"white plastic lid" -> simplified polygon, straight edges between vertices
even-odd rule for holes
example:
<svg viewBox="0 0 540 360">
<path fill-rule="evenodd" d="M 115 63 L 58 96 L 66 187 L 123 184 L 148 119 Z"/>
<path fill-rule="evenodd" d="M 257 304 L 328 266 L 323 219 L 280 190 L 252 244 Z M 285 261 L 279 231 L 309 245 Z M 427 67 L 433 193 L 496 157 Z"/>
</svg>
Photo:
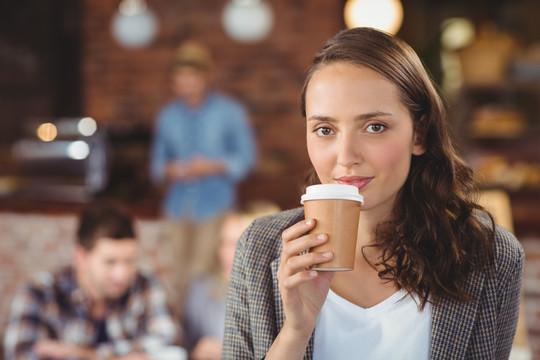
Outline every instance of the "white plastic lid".
<svg viewBox="0 0 540 360">
<path fill-rule="evenodd" d="M 357 201 L 364 205 L 364 199 L 362 195 L 358 193 L 358 188 L 354 186 L 345 184 L 319 184 L 306 187 L 306 192 L 303 196 L 302 194 L 300 203 L 302 204 L 306 201 L 310 200 L 333 199 L 340 199 Z"/>
</svg>

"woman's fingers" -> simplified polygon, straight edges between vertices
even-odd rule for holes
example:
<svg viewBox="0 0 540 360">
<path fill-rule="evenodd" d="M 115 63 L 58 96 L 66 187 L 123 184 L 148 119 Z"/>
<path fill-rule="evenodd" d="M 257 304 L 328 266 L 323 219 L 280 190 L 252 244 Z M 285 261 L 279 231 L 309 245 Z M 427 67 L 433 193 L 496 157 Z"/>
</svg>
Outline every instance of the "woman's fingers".
<svg viewBox="0 0 540 360">
<path fill-rule="evenodd" d="M 284 256 L 286 258 L 297 255 L 307 250 L 312 247 L 319 245 L 325 242 L 328 237 L 324 234 L 305 234 L 314 228 L 315 224 L 315 220 L 311 219 L 307 219 L 296 224 L 283 231 L 282 236 L 283 245 L 282 254 L 282 261 Z"/>
<path fill-rule="evenodd" d="M 311 248 L 322 244 L 327 241 L 327 234 L 308 234 L 297 239 L 284 243 L 282 251 L 284 255 L 288 257 L 297 255 Z"/>
<path fill-rule="evenodd" d="M 283 279 L 282 284 L 285 288 L 293 289 L 303 283 L 312 279 L 318 276 L 318 272 L 314 270 L 310 270 L 309 267 L 318 264 L 330 261 L 332 258 L 333 254 L 329 252 L 325 253 L 311 253 L 298 256 L 289 259 L 287 266 L 290 275 Z"/>
<path fill-rule="evenodd" d="M 286 266 L 291 269 L 292 272 L 301 271 L 308 269 L 312 266 L 318 264 L 324 263 L 330 261 L 332 257 L 332 253 L 328 252 L 323 253 L 317 252 L 308 253 L 292 257 L 287 260 Z"/>
<path fill-rule="evenodd" d="M 283 246 L 280 270 L 277 276 L 284 279 L 301 272 L 305 274 L 295 277 L 299 280 L 291 280 L 291 282 L 296 283 L 307 280 L 306 276 L 308 268 L 314 265 L 330 261 L 332 257 L 332 253 L 310 253 L 305 251 L 313 247 L 320 245 L 327 241 L 328 237 L 326 234 L 307 234 L 305 233 L 314 228 L 315 222 L 313 219 L 307 219 L 296 224 L 285 230 L 282 235 L 283 241 Z"/>
<path fill-rule="evenodd" d="M 282 240 L 284 245 L 290 241 L 296 239 L 300 237 L 304 234 L 313 229 L 315 225 L 315 219 L 307 219 L 302 221 L 301 221 L 286 229 L 282 233 Z"/>
</svg>

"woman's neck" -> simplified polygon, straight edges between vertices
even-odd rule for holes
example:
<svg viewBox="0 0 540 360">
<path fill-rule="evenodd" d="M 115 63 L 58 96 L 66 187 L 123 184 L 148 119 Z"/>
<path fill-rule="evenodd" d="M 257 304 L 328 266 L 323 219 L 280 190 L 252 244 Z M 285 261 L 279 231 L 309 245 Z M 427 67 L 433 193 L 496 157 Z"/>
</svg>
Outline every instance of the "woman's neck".
<svg viewBox="0 0 540 360">
<path fill-rule="evenodd" d="M 377 269 L 375 264 L 380 263 L 381 252 L 379 248 L 374 245 L 376 241 L 376 230 L 378 225 L 382 222 L 387 220 L 371 211 L 365 211 L 360 214 L 354 269 L 350 271 L 337 272 L 332 281 L 331 288 L 336 294 L 357 305 L 364 308 L 369 308 L 383 301 L 396 292 L 398 289 L 393 281 L 388 281 L 379 277 L 379 271 L 382 269 Z"/>
<path fill-rule="evenodd" d="M 357 236 L 357 253 L 363 247 L 367 245 L 371 245 L 375 243 L 377 230 L 378 226 L 382 223 L 389 220 L 389 216 L 388 212 L 381 213 L 373 209 L 368 210 L 370 211 L 361 211 L 360 214 Z"/>
<path fill-rule="evenodd" d="M 380 263 L 381 252 L 379 248 L 375 246 L 369 246 L 375 244 L 375 232 L 376 224 L 372 224 L 360 223 L 360 228 L 358 233 L 354 269 L 350 271 L 337 272 L 332 280 L 331 289 L 337 294 L 352 303 L 364 308 L 369 308 L 383 301 L 396 292 L 398 288 L 394 282 L 379 278 L 379 271 L 382 270 L 375 265 Z M 362 226 L 367 226 L 371 231 L 362 231 Z"/>
</svg>

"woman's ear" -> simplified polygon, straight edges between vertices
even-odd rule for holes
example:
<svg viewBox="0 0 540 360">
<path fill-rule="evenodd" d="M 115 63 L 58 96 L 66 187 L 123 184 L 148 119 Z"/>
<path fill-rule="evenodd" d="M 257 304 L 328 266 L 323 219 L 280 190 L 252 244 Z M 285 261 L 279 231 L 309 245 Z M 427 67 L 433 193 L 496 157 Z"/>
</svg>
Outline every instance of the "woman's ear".
<svg viewBox="0 0 540 360">
<path fill-rule="evenodd" d="M 424 154 L 426 150 L 425 147 L 424 142 L 415 132 L 414 139 L 414 143 L 413 147 L 412 154 L 418 156 Z"/>
<path fill-rule="evenodd" d="M 415 123 L 414 130 L 414 143 L 412 151 L 412 154 L 418 156 L 424 154 L 426 150 L 425 145 L 425 134 L 424 132 L 420 132 L 419 129 L 424 129 L 425 127 L 421 125 L 423 125 L 425 121 L 425 115 L 423 115 L 418 122 Z"/>
</svg>

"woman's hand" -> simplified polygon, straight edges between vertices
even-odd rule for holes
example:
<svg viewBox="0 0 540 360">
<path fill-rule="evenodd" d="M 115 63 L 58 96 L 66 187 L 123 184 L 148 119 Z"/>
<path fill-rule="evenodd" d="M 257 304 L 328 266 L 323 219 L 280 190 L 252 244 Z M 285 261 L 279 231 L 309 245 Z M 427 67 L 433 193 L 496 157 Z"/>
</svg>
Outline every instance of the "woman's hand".
<svg viewBox="0 0 540 360">
<path fill-rule="evenodd" d="M 279 359 L 281 355 L 290 356 L 289 358 L 302 358 L 308 341 L 315 326 L 317 317 L 326 299 L 334 272 L 319 272 L 308 269 L 313 265 L 327 262 L 332 259 L 333 253 L 303 253 L 308 249 L 326 242 L 329 237 L 325 234 L 305 234 L 315 226 L 315 220 L 307 219 L 296 224 L 285 230 L 282 235 L 283 247 L 280 264 L 277 275 L 285 313 L 285 321 L 284 326 L 268 354 L 269 358 Z"/>
</svg>

